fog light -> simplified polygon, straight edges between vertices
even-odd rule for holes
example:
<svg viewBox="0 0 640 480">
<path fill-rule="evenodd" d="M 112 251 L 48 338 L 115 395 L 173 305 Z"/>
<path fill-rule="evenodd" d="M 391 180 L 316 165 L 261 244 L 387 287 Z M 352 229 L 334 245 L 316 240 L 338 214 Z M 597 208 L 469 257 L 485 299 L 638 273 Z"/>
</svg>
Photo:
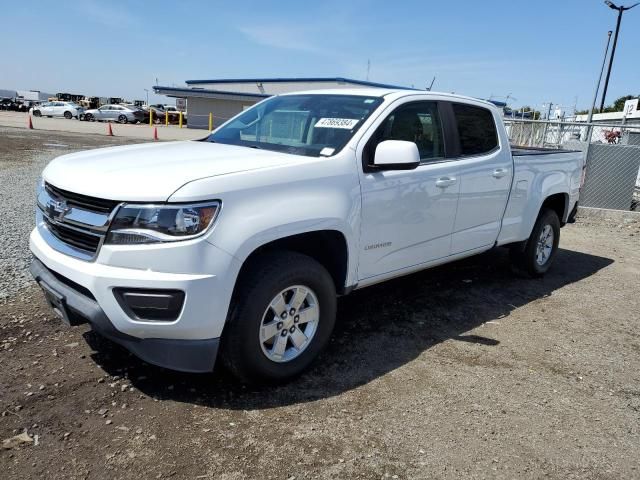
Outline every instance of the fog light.
<svg viewBox="0 0 640 480">
<path fill-rule="evenodd" d="M 178 318 L 184 304 L 185 292 L 178 290 L 127 289 L 123 288 L 115 288 L 114 293 L 115 297 L 121 307 L 127 315 L 136 320 L 169 321 L 173 321 Z"/>
</svg>

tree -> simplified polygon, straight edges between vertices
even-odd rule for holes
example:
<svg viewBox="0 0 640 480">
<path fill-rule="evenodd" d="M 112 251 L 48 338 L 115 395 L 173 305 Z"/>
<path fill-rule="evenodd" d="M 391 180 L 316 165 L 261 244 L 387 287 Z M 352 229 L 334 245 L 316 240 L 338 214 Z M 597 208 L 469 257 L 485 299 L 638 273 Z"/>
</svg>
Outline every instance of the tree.
<svg viewBox="0 0 640 480">
<path fill-rule="evenodd" d="M 631 100 L 636 98 L 640 98 L 640 95 L 627 95 L 617 98 L 611 105 L 607 106 L 600 112 L 596 109 L 594 110 L 594 114 L 599 113 L 623 112 L 624 105 L 627 100 Z M 589 113 L 589 109 L 585 110 L 576 111 L 576 115 L 586 115 Z"/>
</svg>

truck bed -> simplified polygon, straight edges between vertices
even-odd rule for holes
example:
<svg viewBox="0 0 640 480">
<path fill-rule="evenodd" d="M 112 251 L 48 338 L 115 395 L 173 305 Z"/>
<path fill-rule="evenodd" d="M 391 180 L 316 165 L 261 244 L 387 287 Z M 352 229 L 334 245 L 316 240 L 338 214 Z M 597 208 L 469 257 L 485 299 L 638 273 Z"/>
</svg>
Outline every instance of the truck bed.
<svg viewBox="0 0 640 480">
<path fill-rule="evenodd" d="M 572 150 L 560 149 L 545 147 L 531 147 L 515 146 L 511 146 L 511 151 L 513 156 L 518 156 L 541 155 L 553 153 L 569 153 L 580 152 L 577 150 Z"/>
</svg>

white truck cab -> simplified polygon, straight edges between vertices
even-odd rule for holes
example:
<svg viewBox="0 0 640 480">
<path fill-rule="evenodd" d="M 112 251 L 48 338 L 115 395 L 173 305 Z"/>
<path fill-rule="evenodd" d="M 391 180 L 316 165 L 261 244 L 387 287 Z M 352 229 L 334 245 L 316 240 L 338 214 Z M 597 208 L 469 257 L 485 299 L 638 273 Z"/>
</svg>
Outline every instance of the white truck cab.
<svg viewBox="0 0 640 480">
<path fill-rule="evenodd" d="M 303 371 L 327 343 L 335 322 L 336 296 L 392 278 L 479 253 L 497 246 L 510 246 L 514 264 L 531 275 L 543 275 L 553 262 L 561 229 L 577 206 L 583 166 L 583 153 L 542 149 L 511 150 L 500 112 L 490 103 L 461 96 L 413 90 L 372 89 L 301 92 L 271 97 L 238 115 L 201 140 L 104 148 L 57 157 L 45 168 L 38 193 L 36 226 L 30 237 L 33 274 L 54 309 L 70 324 L 89 322 L 96 331 L 121 344 L 147 362 L 180 371 L 211 372 L 218 356 L 242 381 L 267 382 L 288 379 Z"/>
</svg>

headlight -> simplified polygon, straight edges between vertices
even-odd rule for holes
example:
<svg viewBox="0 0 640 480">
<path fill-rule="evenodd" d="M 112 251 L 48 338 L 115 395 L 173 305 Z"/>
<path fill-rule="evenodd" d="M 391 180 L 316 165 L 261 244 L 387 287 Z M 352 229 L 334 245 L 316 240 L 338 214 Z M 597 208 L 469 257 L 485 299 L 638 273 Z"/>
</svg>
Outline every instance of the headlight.
<svg viewBox="0 0 640 480">
<path fill-rule="evenodd" d="M 125 204 L 119 208 L 111 224 L 105 243 L 114 244 L 141 244 L 177 241 L 191 239 L 201 235 L 213 224 L 220 209 L 220 201 L 186 205 L 184 204 L 145 205 Z"/>
</svg>

